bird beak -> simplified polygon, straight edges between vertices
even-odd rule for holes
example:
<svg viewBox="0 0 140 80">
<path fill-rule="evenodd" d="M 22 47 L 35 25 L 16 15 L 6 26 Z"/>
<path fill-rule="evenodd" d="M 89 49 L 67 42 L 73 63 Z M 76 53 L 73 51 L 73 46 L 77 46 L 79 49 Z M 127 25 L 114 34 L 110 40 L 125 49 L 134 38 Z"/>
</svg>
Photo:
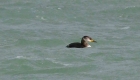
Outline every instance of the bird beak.
<svg viewBox="0 0 140 80">
<path fill-rule="evenodd" d="M 89 41 L 92 42 L 96 42 L 97 44 L 97 41 L 93 40 Z"/>
</svg>

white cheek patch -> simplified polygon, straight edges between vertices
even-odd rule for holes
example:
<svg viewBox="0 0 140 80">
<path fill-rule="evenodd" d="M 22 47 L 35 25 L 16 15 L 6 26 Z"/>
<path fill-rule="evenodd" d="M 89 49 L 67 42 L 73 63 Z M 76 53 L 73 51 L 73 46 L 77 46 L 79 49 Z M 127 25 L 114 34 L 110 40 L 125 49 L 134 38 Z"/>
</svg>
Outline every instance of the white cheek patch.
<svg viewBox="0 0 140 80">
<path fill-rule="evenodd" d="M 89 39 L 86 40 L 89 42 L 91 42 L 91 40 Z"/>
<path fill-rule="evenodd" d="M 90 42 L 92 41 L 88 38 L 83 40 L 87 41 L 85 42 Z"/>
<path fill-rule="evenodd" d="M 92 41 L 88 38 L 87 41 L 90 42 Z"/>
</svg>

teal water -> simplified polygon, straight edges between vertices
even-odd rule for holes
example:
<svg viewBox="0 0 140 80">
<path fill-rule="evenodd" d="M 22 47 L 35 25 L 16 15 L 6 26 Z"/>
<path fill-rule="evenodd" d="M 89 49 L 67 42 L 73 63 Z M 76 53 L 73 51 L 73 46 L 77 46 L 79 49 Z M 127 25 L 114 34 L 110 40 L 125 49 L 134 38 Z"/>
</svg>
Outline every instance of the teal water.
<svg viewBox="0 0 140 80">
<path fill-rule="evenodd" d="M 140 38 L 140 1 L 138 0 L 103 0 L 21 0 L 1 0 L 0 3 L 0 80 L 140 80 L 140 44 L 139 42 Z M 88 35 L 97 41 L 99 43 L 90 43 L 91 48 L 77 49 L 70 49 L 65 47 L 68 43 L 80 41 L 81 37 L 85 35 Z"/>
</svg>

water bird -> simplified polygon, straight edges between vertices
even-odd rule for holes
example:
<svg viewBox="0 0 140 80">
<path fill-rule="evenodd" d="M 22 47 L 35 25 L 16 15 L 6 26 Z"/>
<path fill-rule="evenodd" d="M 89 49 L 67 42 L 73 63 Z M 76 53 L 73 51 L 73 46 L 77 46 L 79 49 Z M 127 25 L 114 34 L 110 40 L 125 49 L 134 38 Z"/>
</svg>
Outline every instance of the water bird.
<svg viewBox="0 0 140 80">
<path fill-rule="evenodd" d="M 83 36 L 81 40 L 81 44 L 80 42 L 77 42 L 71 43 L 65 47 L 70 48 L 81 48 L 92 47 L 87 43 L 90 42 L 96 42 L 97 44 L 97 41 L 93 40 L 91 37 L 87 36 Z"/>
</svg>

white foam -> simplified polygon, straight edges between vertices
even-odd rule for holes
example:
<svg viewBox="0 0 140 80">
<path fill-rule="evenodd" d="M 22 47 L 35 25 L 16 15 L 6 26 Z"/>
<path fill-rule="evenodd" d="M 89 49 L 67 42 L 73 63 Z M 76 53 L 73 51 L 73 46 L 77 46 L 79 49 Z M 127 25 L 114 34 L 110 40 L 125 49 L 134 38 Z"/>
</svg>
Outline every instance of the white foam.
<svg viewBox="0 0 140 80">
<path fill-rule="evenodd" d="M 36 18 L 39 18 L 39 16 L 36 16 Z"/>
<path fill-rule="evenodd" d="M 41 17 L 42 20 L 47 20 L 43 17 Z"/>
<path fill-rule="evenodd" d="M 16 56 L 16 58 L 21 59 L 22 58 L 26 58 L 22 56 Z"/>
<path fill-rule="evenodd" d="M 60 10 L 61 10 L 61 8 L 57 8 Z"/>
<path fill-rule="evenodd" d="M 62 62 L 54 60 L 56 59 L 49 58 L 45 58 L 48 60 L 56 64 L 60 64 L 66 66 L 72 65 L 70 64 L 62 63 Z"/>
<path fill-rule="evenodd" d="M 124 28 L 120 28 L 123 29 L 129 29 L 131 27 L 122 27 Z"/>
</svg>

